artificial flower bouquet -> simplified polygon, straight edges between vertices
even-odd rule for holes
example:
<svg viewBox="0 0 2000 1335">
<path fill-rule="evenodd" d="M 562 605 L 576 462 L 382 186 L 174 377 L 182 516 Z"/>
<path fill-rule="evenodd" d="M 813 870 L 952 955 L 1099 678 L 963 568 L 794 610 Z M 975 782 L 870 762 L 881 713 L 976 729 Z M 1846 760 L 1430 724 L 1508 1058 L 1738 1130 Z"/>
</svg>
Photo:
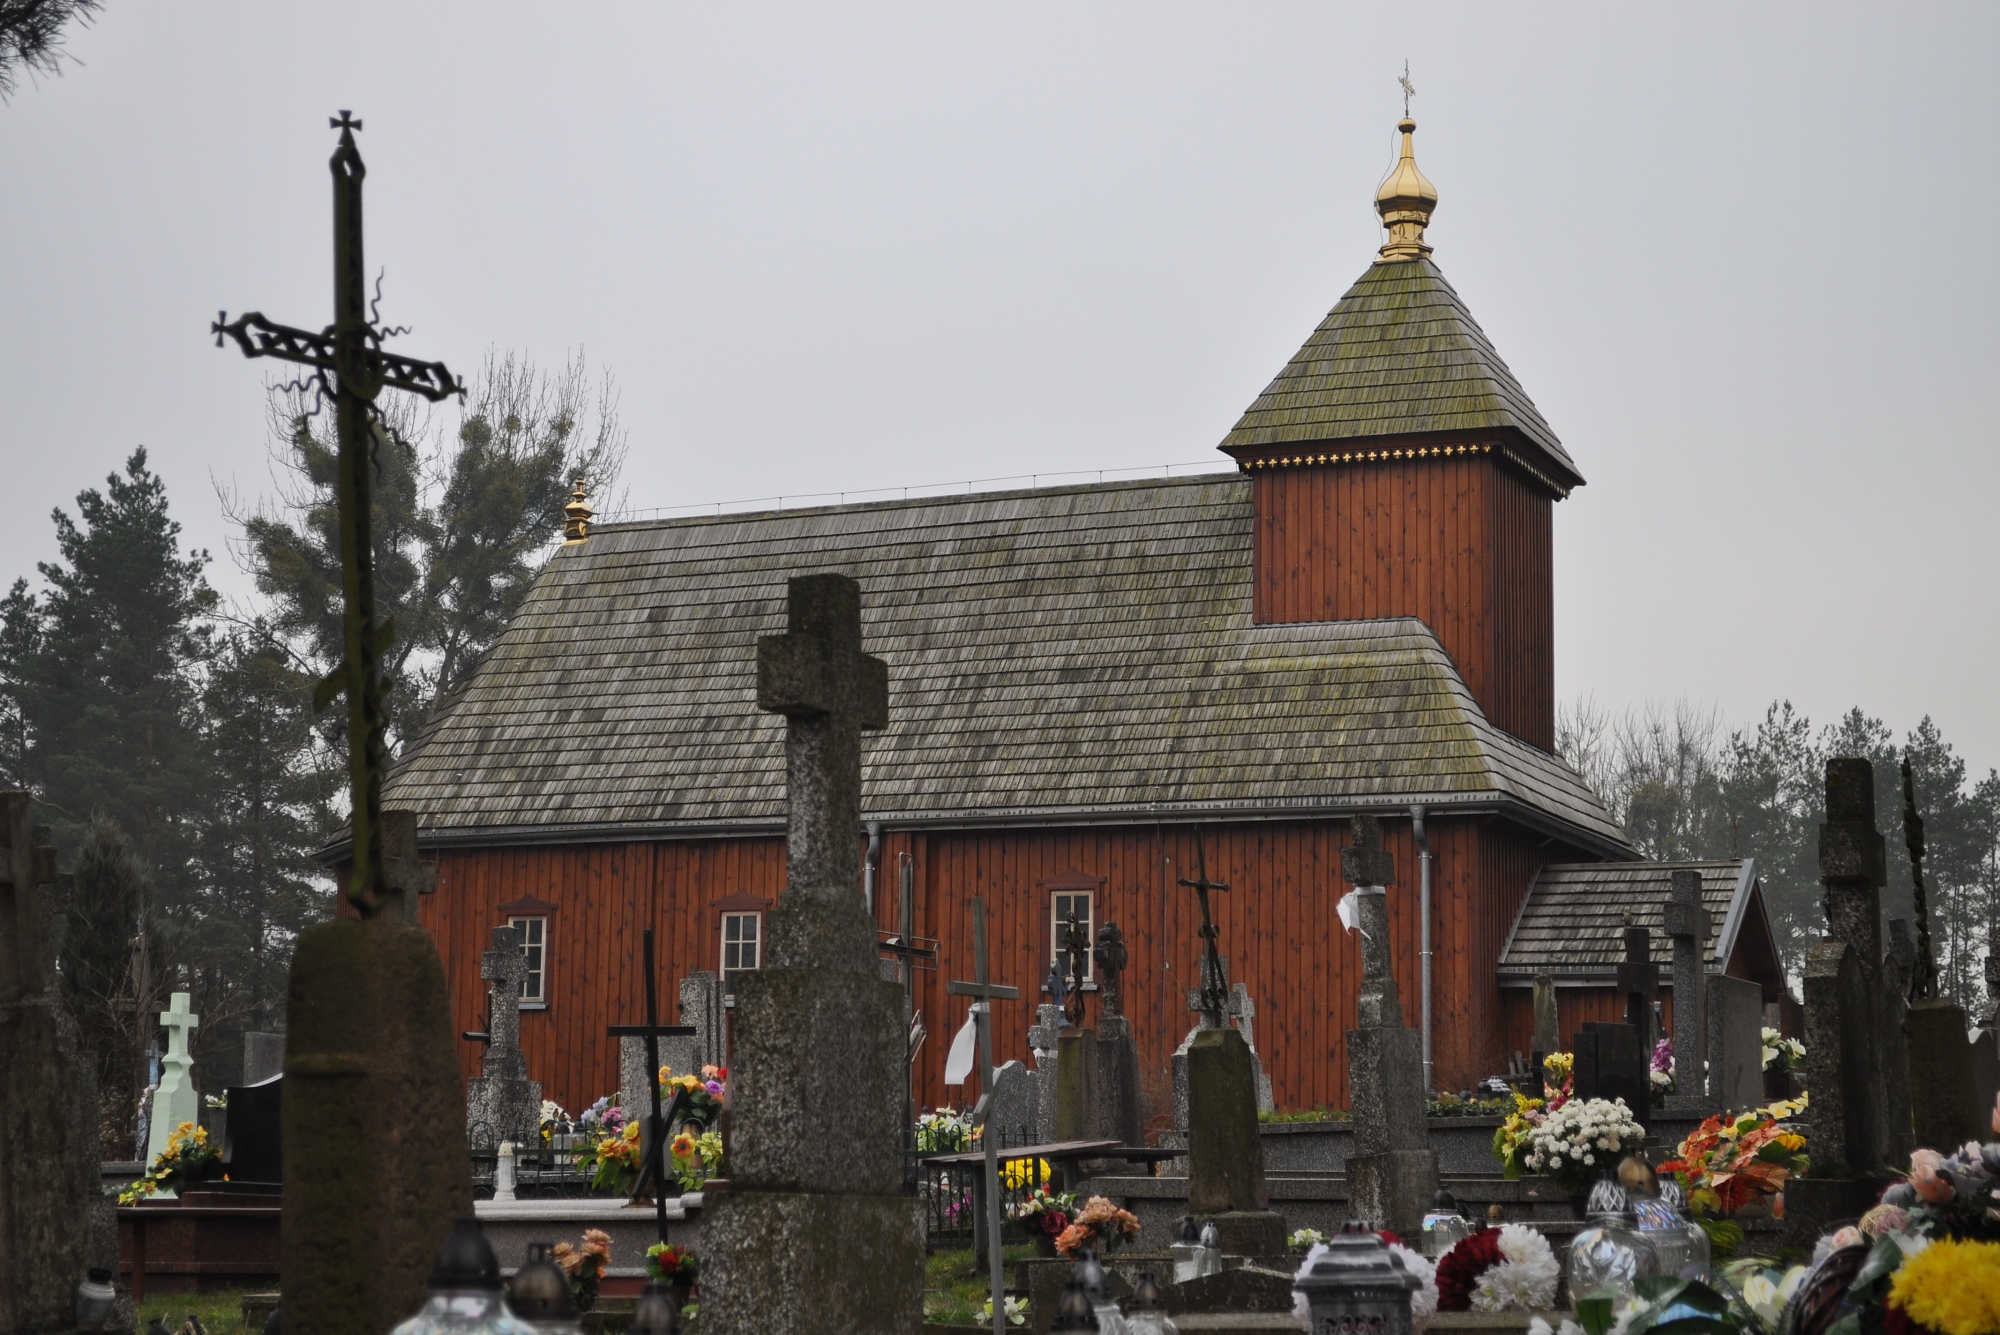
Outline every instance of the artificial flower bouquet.
<svg viewBox="0 0 2000 1335">
<path fill-rule="evenodd" d="M 1140 1231 L 1140 1223 L 1132 1213 L 1117 1206 L 1102 1196 L 1089 1198 L 1070 1224 L 1056 1240 L 1056 1250 L 1065 1257 L 1075 1259 L 1087 1251 L 1111 1252 Z"/>
<path fill-rule="evenodd" d="M 1039 1232 L 1053 1242 L 1064 1235 L 1076 1215 L 1076 1199 L 1073 1194 L 1051 1191 L 1045 1186 L 1034 1186 L 1018 1201 L 1007 1207 L 1010 1217 L 1023 1222 L 1031 1233 Z"/>
<path fill-rule="evenodd" d="M 1762 1029 L 1762 1070 L 1767 1073 L 1785 1072 L 1802 1069 L 1806 1053 L 1803 1043 L 1796 1039 L 1784 1037 L 1777 1029 L 1766 1027 Z"/>
<path fill-rule="evenodd" d="M 1603 1172 L 1615 1166 L 1621 1155 L 1639 1147 L 1645 1133 L 1622 1100 L 1570 1099 L 1550 1108 L 1530 1132 L 1526 1150 L 1520 1161 L 1523 1169 L 1550 1177 L 1571 1194 L 1587 1191 Z"/>
<path fill-rule="evenodd" d="M 600 1098 L 579 1115 L 576 1124 L 585 1135 L 617 1134 L 623 1131 L 628 1119 L 622 1107 L 614 1103 L 612 1094 Z"/>
<path fill-rule="evenodd" d="M 1566 1052 L 1557 1052 L 1545 1055 L 1543 1063 L 1544 1096 L 1552 1102 L 1564 1101 L 1573 1093 L 1574 1055 Z"/>
<path fill-rule="evenodd" d="M 577 1156 L 578 1169 L 592 1173 L 592 1189 L 620 1195 L 629 1195 L 637 1184 L 641 1166 L 641 1122 L 633 1120 L 624 1123 L 614 1132 L 609 1132 L 592 1141 L 589 1148 Z"/>
<path fill-rule="evenodd" d="M 1656 1095 L 1675 1092 L 1675 1080 L 1673 1048 L 1671 1039 L 1662 1038 L 1656 1044 L 1651 1057 L 1649 1072 L 1649 1083 L 1651 1092 Z"/>
<path fill-rule="evenodd" d="M 663 1105 L 679 1091 L 686 1090 L 687 1097 L 683 1105 L 682 1122 L 695 1122 L 705 1130 L 718 1127 L 723 1107 L 728 1071 L 726 1067 L 703 1065 L 698 1074 L 674 1075 L 670 1066 L 664 1065 L 659 1070 L 660 1093 Z"/>
<path fill-rule="evenodd" d="M 1052 1168 L 1046 1159 L 1015 1159 L 1002 1162 L 999 1166 L 1001 1184 L 1009 1191 L 1020 1191 L 1025 1188 L 1039 1187 L 1052 1179 Z"/>
<path fill-rule="evenodd" d="M 647 1273 L 650 1280 L 677 1286 L 691 1286 L 699 1279 L 699 1259 L 692 1249 L 665 1243 L 654 1243 L 648 1250 L 646 1256 Z"/>
<path fill-rule="evenodd" d="M 1498 1229 L 1483 1226 L 1456 1243 L 1436 1264 L 1435 1279 L 1438 1311 L 1546 1311 L 1554 1302 L 1562 1270 L 1549 1243 L 1538 1231 L 1520 1224 L 1504 1224 Z"/>
<path fill-rule="evenodd" d="M 163 1189 L 176 1189 L 201 1179 L 219 1162 L 219 1151 L 212 1145 L 207 1129 L 182 1121 L 171 1134 L 168 1142 L 144 1176 L 120 1193 L 118 1200 L 120 1205 L 133 1205 Z"/>
<path fill-rule="evenodd" d="M 967 1115 L 948 1107 L 940 1108 L 920 1114 L 915 1129 L 915 1145 L 918 1152 L 956 1152 L 970 1149 L 974 1127 Z"/>
<path fill-rule="evenodd" d="M 580 1246 L 558 1241 L 550 1256 L 570 1279 L 575 1306 L 579 1312 L 588 1311 L 594 1306 L 608 1261 L 610 1237 L 604 1230 L 585 1229 Z"/>
<path fill-rule="evenodd" d="M 723 1139 L 719 1131 L 702 1129 L 698 1135 L 684 1124 L 682 1129 L 669 1144 L 671 1166 L 683 1191 L 699 1190 L 709 1178 L 720 1176 L 725 1154 Z"/>
<path fill-rule="evenodd" d="M 543 1100 L 540 1105 L 538 1120 L 538 1128 L 541 1140 L 545 1143 L 549 1142 L 555 1134 L 571 1125 L 572 1119 L 569 1113 L 553 1100 Z"/>
<path fill-rule="evenodd" d="M 1782 1215 L 1782 1190 L 1790 1178 L 1804 1175 L 1811 1166 L 1804 1134 L 1780 1124 L 1804 1108 L 1805 1099 L 1784 1101 L 1740 1114 L 1711 1116 L 1679 1145 L 1678 1156 L 1661 1164 L 1658 1171 L 1674 1173 L 1684 1189 L 1691 1208 L 1697 1215 L 1729 1216 L 1769 1200 L 1774 1214 Z"/>
<path fill-rule="evenodd" d="M 1542 1099 L 1533 1099 L 1517 1092 L 1513 1096 L 1513 1110 L 1507 1114 L 1495 1132 L 1492 1145 L 1493 1156 L 1502 1164 L 1504 1176 L 1509 1180 L 1515 1180 L 1528 1171 L 1527 1158 L 1532 1148 L 1534 1134 L 1547 1116 L 1547 1102 Z"/>
</svg>

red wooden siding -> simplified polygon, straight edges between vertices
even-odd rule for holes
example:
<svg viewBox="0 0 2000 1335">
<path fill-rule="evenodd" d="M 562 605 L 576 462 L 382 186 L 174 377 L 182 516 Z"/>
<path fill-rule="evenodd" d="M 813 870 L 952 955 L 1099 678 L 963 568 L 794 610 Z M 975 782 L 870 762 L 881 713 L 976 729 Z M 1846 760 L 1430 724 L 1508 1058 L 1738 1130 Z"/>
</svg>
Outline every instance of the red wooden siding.
<svg viewBox="0 0 2000 1335">
<path fill-rule="evenodd" d="M 1491 454 L 1441 458 L 1254 469 L 1253 616 L 1260 623 L 1415 616 L 1433 628 L 1495 726 L 1549 750 L 1554 739 L 1552 564 L 1552 501 L 1546 491 Z"/>
<path fill-rule="evenodd" d="M 638 968 L 640 931 L 657 928 L 667 1021 L 685 973 L 719 968 L 719 919 L 713 902 L 737 893 L 777 899 L 786 875 L 781 839 L 441 851 L 439 889 L 422 908 L 450 977 L 455 1027 L 477 1028 L 485 1007 L 478 962 L 503 903 L 529 893 L 549 902 L 547 1010 L 523 1012 L 522 1039 L 530 1068 L 549 1096 L 574 1111 L 616 1088 L 618 1053 L 605 1025 L 638 1020 L 643 994 Z M 886 927 L 894 921 L 898 857 L 912 858 L 917 933 L 940 940 L 939 969 L 919 973 L 915 997 L 931 1033 L 916 1063 L 922 1103 L 961 1102 L 977 1090 L 946 1089 L 940 1079 L 950 1036 L 965 1018 L 965 1002 L 944 994 L 944 979 L 972 976 L 970 898 L 987 898 L 992 975 L 1024 989 L 1023 1000 L 998 1007 L 996 1059 L 1032 1061 L 1025 1039 L 1047 965 L 1042 881 L 1072 870 L 1103 879 L 1098 918 L 1120 923 L 1131 955 L 1123 992 L 1150 1082 L 1164 1090 L 1168 1058 L 1194 1021 L 1184 997 L 1197 978 L 1197 897 L 1175 882 L 1195 872 L 1195 832 L 1180 825 L 884 834 L 875 917 Z M 1346 821 L 1218 825 L 1204 830 L 1210 875 L 1233 886 L 1211 896 L 1232 980 L 1247 983 L 1258 1007 L 1256 1033 L 1281 1106 L 1344 1105 L 1347 1099 L 1344 1032 L 1353 1024 L 1360 973 L 1359 940 L 1338 926 L 1339 852 L 1350 841 Z M 1510 1041 L 1493 975 L 1505 933 L 1538 861 L 1567 860 L 1578 853 L 1498 821 L 1433 817 L 1428 830 L 1434 855 L 1435 1049 L 1438 1085 L 1456 1090 L 1500 1069 Z M 1383 828 L 1399 877 L 1390 894 L 1392 949 L 1407 1024 L 1419 1023 L 1419 861 L 1407 819 L 1390 819 Z M 470 1042 L 461 1048 L 465 1072 L 476 1075 L 480 1049 Z"/>
</svg>

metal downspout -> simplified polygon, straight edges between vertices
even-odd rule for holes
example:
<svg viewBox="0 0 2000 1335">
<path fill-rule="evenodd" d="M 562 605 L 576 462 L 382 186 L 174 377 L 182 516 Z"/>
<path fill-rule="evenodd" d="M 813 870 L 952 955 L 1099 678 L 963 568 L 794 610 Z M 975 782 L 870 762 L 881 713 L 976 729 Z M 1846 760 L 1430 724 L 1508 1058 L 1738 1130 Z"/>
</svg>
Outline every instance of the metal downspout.
<svg viewBox="0 0 2000 1335">
<path fill-rule="evenodd" d="M 881 828 L 879 822 L 869 820 L 866 824 L 868 841 L 864 867 L 864 898 L 867 911 L 872 917 L 874 912 L 874 896 L 877 871 L 879 866 L 881 846 Z"/>
<path fill-rule="evenodd" d="M 1432 983 L 1433 975 L 1432 908 L 1432 854 L 1429 848 L 1424 825 L 1425 809 L 1421 804 L 1413 804 L 1410 810 L 1414 837 L 1420 852 L 1420 979 L 1422 1058 L 1426 1097 L 1434 1090 L 1433 1055 Z"/>
</svg>

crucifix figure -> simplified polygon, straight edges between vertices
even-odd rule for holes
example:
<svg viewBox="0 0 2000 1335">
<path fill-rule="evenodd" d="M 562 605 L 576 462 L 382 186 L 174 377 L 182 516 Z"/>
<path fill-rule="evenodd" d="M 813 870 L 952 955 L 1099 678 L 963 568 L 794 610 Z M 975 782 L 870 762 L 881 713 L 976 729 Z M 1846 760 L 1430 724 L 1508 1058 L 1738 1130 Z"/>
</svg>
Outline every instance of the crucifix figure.
<svg viewBox="0 0 2000 1335">
<path fill-rule="evenodd" d="M 1406 59 L 1404 72 L 1398 81 L 1403 90 L 1405 103 L 1405 119 L 1409 119 L 1410 109 L 1410 98 L 1416 93 L 1410 77 L 1409 63 Z"/>
<path fill-rule="evenodd" d="M 642 936 L 646 1024 L 637 1026 L 615 1025 L 606 1028 L 610 1037 L 638 1036 L 645 1040 L 648 1065 L 646 1082 L 650 1093 L 650 1110 L 642 1131 L 642 1168 L 634 1192 L 635 1198 L 651 1186 L 659 1241 L 664 1244 L 669 1240 L 665 1200 L 667 1132 L 671 1115 L 683 1099 L 686 1091 L 679 1091 L 663 1117 L 659 1093 L 659 1036 L 693 1036 L 697 1031 L 695 1026 L 661 1026 L 658 1021 L 654 930 L 648 926 Z"/>
<path fill-rule="evenodd" d="M 1203 979 L 1200 991 L 1201 1010 L 1211 1028 L 1223 1028 L 1227 999 L 1227 989 L 1216 943 L 1220 932 L 1212 920 L 1208 895 L 1211 890 L 1229 891 L 1229 884 L 1209 880 L 1206 872 L 1204 847 L 1200 832 L 1196 830 L 1198 874 L 1196 879 L 1179 878 L 1178 884 L 1195 890 L 1199 898 L 1202 916 L 1200 935 L 1204 943 Z"/>
<path fill-rule="evenodd" d="M 1072 1026 L 1079 1026 L 1083 1016 L 1083 987 L 1091 954 L 1091 943 L 1087 932 L 1081 926 L 1073 908 L 1066 921 L 1063 946 L 1069 966 L 1069 976 L 1066 987 L 1065 1022 Z"/>
<path fill-rule="evenodd" d="M 1121 976 L 1129 961 L 1129 952 L 1124 943 L 1122 930 L 1113 922 L 1106 922 L 1099 930 L 1097 943 L 1092 953 L 1101 981 L 1101 1012 L 1104 1017 L 1122 1017 L 1122 995 Z"/>
<path fill-rule="evenodd" d="M 975 982 L 947 981 L 947 994 L 974 997 L 972 1008 L 976 1020 L 982 1092 L 980 1102 L 986 1113 L 981 1136 L 985 1160 L 982 1177 L 987 1248 L 989 1255 L 994 1331 L 1005 1332 L 1006 1327 L 997 1154 L 999 1129 L 990 1125 L 994 1076 L 991 1037 L 991 1003 L 995 1000 L 1013 1000 L 1019 998 L 1019 988 L 989 983 L 985 905 L 982 897 L 971 899 L 974 932 Z"/>
<path fill-rule="evenodd" d="M 314 707 L 322 709 L 343 693 L 347 702 L 353 867 L 346 896 L 363 918 L 375 917 L 388 897 L 381 836 L 380 790 L 384 771 L 386 714 L 379 662 L 394 636 L 393 621 L 377 621 L 370 496 L 373 447 L 382 428 L 373 404 L 384 387 L 414 392 L 433 402 L 464 392 L 442 362 L 424 362 L 384 350 L 381 343 L 395 331 L 379 328 L 370 312 L 364 275 L 362 197 L 365 168 L 352 135 L 363 126 L 345 110 L 328 122 L 341 133 L 330 167 L 334 182 L 335 321 L 319 332 L 275 324 L 254 311 L 226 324 L 226 311 L 211 325 L 219 348 L 231 337 L 248 357 L 273 357 L 312 368 L 311 384 L 335 403 L 339 447 L 337 492 L 344 606 L 344 659 L 314 689 Z"/>
</svg>

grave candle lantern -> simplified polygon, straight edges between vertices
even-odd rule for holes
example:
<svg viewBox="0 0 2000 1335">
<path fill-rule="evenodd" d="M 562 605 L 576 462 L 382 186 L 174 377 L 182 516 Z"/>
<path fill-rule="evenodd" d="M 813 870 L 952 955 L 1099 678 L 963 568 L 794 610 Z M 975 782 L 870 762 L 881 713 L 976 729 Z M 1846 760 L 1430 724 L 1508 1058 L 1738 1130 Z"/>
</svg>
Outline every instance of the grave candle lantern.
<svg viewBox="0 0 2000 1335">
<path fill-rule="evenodd" d="M 1601 1294 L 1611 1294 L 1621 1305 L 1635 1296 L 1637 1280 L 1661 1274 L 1659 1255 L 1652 1243 L 1639 1231 L 1630 1196 L 1616 1177 L 1606 1174 L 1591 1191 L 1586 1208 L 1587 1226 L 1573 1239 L 1567 1266 L 1571 1302 Z"/>
<path fill-rule="evenodd" d="M 1295 1288 L 1305 1295 L 1310 1309 L 1310 1331 L 1370 1330 L 1383 1335 L 1412 1335 L 1411 1295 L 1421 1283 L 1376 1234 L 1350 1221 L 1295 1278 Z"/>
<path fill-rule="evenodd" d="M 1449 1190 L 1441 1188 L 1436 1193 L 1432 1210 L 1424 1216 L 1421 1226 L 1421 1254 L 1434 1259 L 1444 1256 L 1458 1241 L 1472 1233 L 1471 1223 L 1459 1210 L 1454 1196 Z"/>
<path fill-rule="evenodd" d="M 440 1249 L 428 1282 L 428 1298 L 419 1312 L 395 1327 L 391 1335 L 537 1335 L 535 1328 L 510 1314 L 504 1301 L 498 1259 L 475 1218 L 461 1218 Z"/>
</svg>

